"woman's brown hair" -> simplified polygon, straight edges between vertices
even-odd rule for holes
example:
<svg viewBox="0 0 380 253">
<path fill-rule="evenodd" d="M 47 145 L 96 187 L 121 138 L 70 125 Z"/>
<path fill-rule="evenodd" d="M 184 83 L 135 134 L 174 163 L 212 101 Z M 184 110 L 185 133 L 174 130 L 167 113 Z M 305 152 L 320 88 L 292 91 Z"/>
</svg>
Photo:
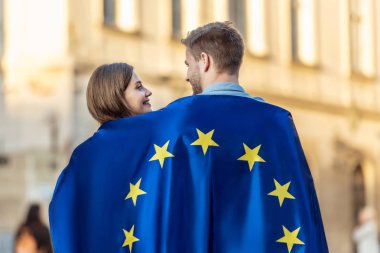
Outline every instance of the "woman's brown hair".
<svg viewBox="0 0 380 253">
<path fill-rule="evenodd" d="M 87 95 L 87 106 L 92 116 L 101 124 L 108 121 L 124 117 L 127 117 L 132 115 L 128 109 L 125 102 L 124 93 L 132 77 L 133 71 L 133 67 L 126 63 L 114 63 L 110 64 L 106 64 L 98 67 L 93 73 L 90 78 L 87 88 L 86 97 Z"/>
</svg>

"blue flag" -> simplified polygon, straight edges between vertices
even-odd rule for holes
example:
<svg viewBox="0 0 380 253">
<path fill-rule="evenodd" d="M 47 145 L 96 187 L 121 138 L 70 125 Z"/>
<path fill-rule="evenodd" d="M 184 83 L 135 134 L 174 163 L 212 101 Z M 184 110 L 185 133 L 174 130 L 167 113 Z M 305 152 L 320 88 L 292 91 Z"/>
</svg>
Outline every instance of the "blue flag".
<svg viewBox="0 0 380 253">
<path fill-rule="evenodd" d="M 204 253 L 208 252 L 223 253 L 324 253 L 328 252 L 321 216 L 312 178 L 290 114 L 285 110 L 267 103 L 244 97 L 198 95 L 177 100 L 162 110 L 133 117 L 111 121 L 103 124 L 93 136 L 76 148 L 68 164 L 59 177 L 50 206 L 50 225 L 55 253 L 115 252 L 154 253 Z"/>
</svg>

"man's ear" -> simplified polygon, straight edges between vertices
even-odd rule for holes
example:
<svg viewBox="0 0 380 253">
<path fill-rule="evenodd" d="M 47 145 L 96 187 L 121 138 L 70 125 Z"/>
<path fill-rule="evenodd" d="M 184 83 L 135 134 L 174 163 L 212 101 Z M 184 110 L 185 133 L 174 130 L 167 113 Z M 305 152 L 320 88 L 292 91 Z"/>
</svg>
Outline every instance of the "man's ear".
<svg viewBox="0 0 380 253">
<path fill-rule="evenodd" d="M 202 52 L 200 56 L 200 60 L 202 65 L 202 69 L 205 73 L 206 72 L 209 70 L 211 62 L 211 58 L 210 55 L 209 55 L 204 52 Z"/>
</svg>

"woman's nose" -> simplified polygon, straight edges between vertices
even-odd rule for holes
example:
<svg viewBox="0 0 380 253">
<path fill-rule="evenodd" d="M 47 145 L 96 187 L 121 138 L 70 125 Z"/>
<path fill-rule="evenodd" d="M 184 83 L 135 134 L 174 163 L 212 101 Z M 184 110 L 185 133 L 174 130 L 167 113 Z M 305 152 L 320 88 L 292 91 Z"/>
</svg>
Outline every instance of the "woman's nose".
<svg viewBox="0 0 380 253">
<path fill-rule="evenodd" d="M 146 89 L 146 91 L 145 96 L 148 97 L 152 95 L 152 92 L 150 90 Z"/>
</svg>

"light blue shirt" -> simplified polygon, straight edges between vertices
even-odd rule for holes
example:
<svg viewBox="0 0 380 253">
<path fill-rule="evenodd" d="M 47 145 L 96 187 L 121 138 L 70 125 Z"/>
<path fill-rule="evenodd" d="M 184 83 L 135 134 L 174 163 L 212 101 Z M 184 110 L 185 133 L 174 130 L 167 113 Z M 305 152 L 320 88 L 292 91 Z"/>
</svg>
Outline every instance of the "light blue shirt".
<svg viewBox="0 0 380 253">
<path fill-rule="evenodd" d="M 243 87 L 238 84 L 229 82 L 219 82 L 221 83 L 216 83 L 209 86 L 205 89 L 204 90 L 200 95 L 226 95 L 239 96 L 243 97 L 252 98 L 260 101 L 264 101 L 262 98 L 258 97 L 254 97 L 248 94 L 243 88 Z"/>
</svg>

